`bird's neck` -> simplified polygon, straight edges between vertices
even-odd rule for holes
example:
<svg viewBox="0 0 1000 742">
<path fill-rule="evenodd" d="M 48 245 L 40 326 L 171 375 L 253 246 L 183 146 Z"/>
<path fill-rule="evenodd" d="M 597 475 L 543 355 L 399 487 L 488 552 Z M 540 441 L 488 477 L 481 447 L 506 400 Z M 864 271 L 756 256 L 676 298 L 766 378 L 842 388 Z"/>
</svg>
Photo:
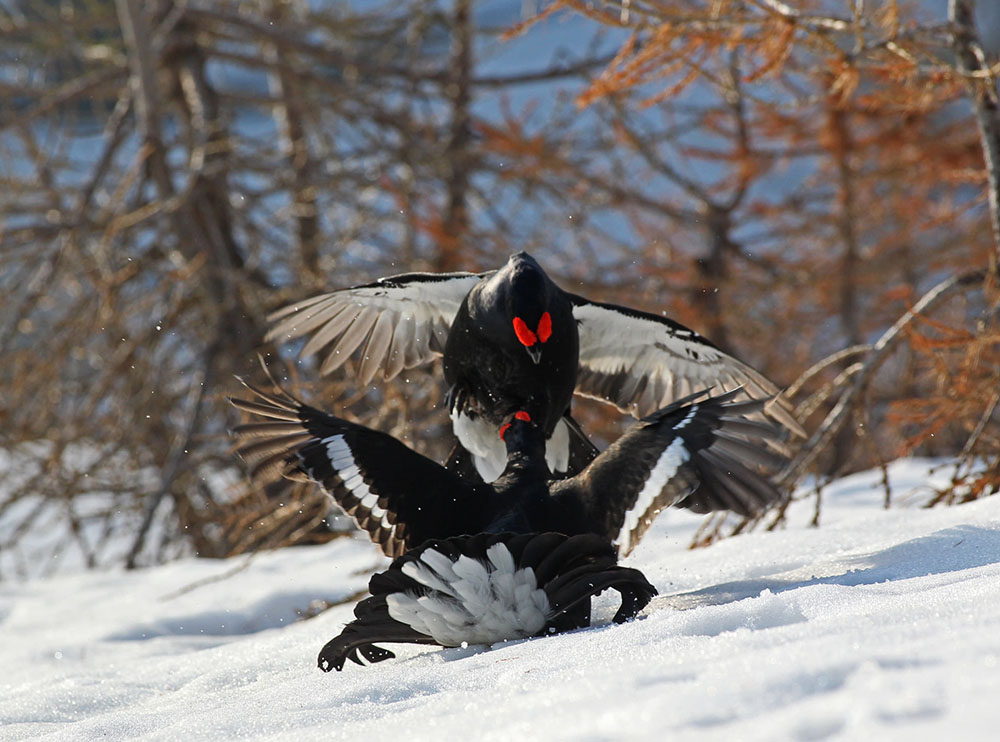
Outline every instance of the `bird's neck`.
<svg viewBox="0 0 1000 742">
<path fill-rule="evenodd" d="M 525 451 L 508 452 L 507 463 L 503 475 L 512 481 L 526 482 L 535 480 L 545 482 L 551 476 L 545 458 L 544 445 L 537 450 L 529 452 Z"/>
<path fill-rule="evenodd" d="M 534 524 L 544 519 L 548 503 L 548 482 L 550 478 L 549 469 L 544 459 L 544 446 L 537 454 L 533 455 L 523 452 L 509 453 L 506 467 L 502 475 L 495 483 L 495 490 L 500 497 L 504 509 L 524 527 L 538 527 Z"/>
</svg>

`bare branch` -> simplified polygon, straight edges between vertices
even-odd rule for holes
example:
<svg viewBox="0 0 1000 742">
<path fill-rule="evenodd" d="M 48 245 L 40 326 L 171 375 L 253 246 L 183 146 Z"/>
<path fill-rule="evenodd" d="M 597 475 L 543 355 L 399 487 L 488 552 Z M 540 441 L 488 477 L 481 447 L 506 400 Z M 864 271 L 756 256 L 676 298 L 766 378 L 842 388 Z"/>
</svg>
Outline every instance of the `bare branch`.
<svg viewBox="0 0 1000 742">
<path fill-rule="evenodd" d="M 986 168 L 989 210 L 993 233 L 992 269 L 996 271 L 1000 262 L 1000 111 L 996 79 L 986 62 L 984 53 L 976 31 L 974 18 L 975 0 L 949 0 L 948 15 L 953 27 L 953 44 L 960 70 L 966 74 L 987 73 L 986 77 L 970 81 L 971 94 Z"/>
<path fill-rule="evenodd" d="M 860 344 L 848 347 L 829 355 L 817 362 L 805 371 L 790 385 L 786 388 L 784 395 L 789 398 L 794 398 L 807 383 L 820 373 L 830 366 L 838 364 L 855 355 L 869 352 L 873 346 L 869 344 Z"/>
<path fill-rule="evenodd" d="M 897 346 L 904 336 L 903 332 L 913 321 L 923 314 L 930 311 L 949 297 L 982 283 L 988 273 L 981 269 L 967 272 L 944 280 L 926 293 L 882 335 L 872 348 L 860 371 L 854 377 L 854 381 L 841 395 L 837 403 L 817 430 L 803 446 L 802 451 L 777 478 L 782 482 L 794 482 L 816 459 L 823 452 L 839 431 L 853 408 L 853 404 L 875 372 Z"/>
</svg>

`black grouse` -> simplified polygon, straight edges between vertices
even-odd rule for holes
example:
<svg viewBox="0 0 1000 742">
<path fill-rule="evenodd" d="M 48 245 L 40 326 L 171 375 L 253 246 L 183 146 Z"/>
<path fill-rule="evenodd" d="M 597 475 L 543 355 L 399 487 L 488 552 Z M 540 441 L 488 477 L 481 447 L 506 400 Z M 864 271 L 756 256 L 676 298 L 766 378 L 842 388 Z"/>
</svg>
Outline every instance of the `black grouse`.
<svg viewBox="0 0 1000 742">
<path fill-rule="evenodd" d="M 725 353 L 693 331 L 665 317 L 625 307 L 591 301 L 558 288 L 529 254 L 517 253 L 498 271 L 482 273 L 411 273 L 379 279 L 373 283 L 320 295 L 285 307 L 268 317 L 274 324 L 267 339 L 282 340 L 310 335 L 301 352 L 302 357 L 326 349 L 320 373 L 332 372 L 361 347 L 359 378 L 367 385 L 380 369 L 387 380 L 442 353 L 450 408 L 457 440 L 472 456 L 477 471 L 486 482 L 497 478 L 505 466 L 505 451 L 494 433 L 501 419 L 516 410 L 526 410 L 543 429 L 548 439 L 546 458 L 554 476 L 578 473 L 598 453 L 569 415 L 570 398 L 575 393 L 609 402 L 639 419 L 700 388 L 743 388 L 746 397 L 774 397 L 778 389 L 760 373 Z M 774 401 L 766 407 L 769 415 L 798 434 L 802 428 L 780 402 Z M 449 462 L 449 467 L 467 473 L 460 449 Z"/>
<path fill-rule="evenodd" d="M 464 644 L 487 644 L 548 634 L 590 626 L 590 598 L 608 588 L 618 591 L 622 602 L 613 619 L 617 624 L 633 617 L 657 594 L 655 589 L 638 570 L 617 565 L 616 552 L 607 540 L 591 534 L 568 536 L 557 533 L 529 534 L 504 533 L 431 540 L 397 558 L 388 569 L 372 576 L 369 585 L 370 596 L 355 606 L 355 619 L 321 649 L 317 662 L 323 671 L 341 670 L 347 659 L 362 665 L 359 654 L 372 664 L 395 656 L 372 642 L 401 642 L 455 647 Z"/>
<path fill-rule="evenodd" d="M 598 452 L 570 417 L 570 406 L 576 382 L 579 353 L 579 338 L 571 304 L 533 258 L 523 252 L 512 256 L 500 270 L 483 278 L 467 292 L 452 321 L 444 346 L 443 367 L 454 430 L 462 446 L 471 454 L 477 470 L 484 481 L 494 481 L 503 470 L 507 454 L 495 432 L 506 417 L 518 410 L 526 411 L 552 441 L 545 452 L 550 471 L 560 475 L 581 470 Z"/>
<path fill-rule="evenodd" d="M 249 463 L 253 477 L 283 476 L 318 483 L 388 556 L 397 557 L 431 539 L 489 532 L 595 534 L 613 543 L 622 556 L 630 552 L 660 510 L 675 505 L 702 513 L 728 509 L 743 515 L 754 515 L 781 497 L 777 489 L 758 471 L 762 468 L 776 470 L 785 460 L 764 446 L 780 434 L 774 425 L 744 418 L 763 408 L 764 400 L 735 401 L 740 389 L 711 398 L 700 392 L 680 400 L 636 423 L 576 476 L 552 482 L 544 460 L 545 434 L 524 410 L 513 414 L 498 431 L 507 452 L 506 470 L 491 484 L 466 480 L 386 434 L 341 419 L 304 404 L 281 390 L 272 395 L 249 386 L 259 400 L 231 400 L 236 407 L 267 419 L 233 428 L 239 442 L 238 453 Z"/>
</svg>

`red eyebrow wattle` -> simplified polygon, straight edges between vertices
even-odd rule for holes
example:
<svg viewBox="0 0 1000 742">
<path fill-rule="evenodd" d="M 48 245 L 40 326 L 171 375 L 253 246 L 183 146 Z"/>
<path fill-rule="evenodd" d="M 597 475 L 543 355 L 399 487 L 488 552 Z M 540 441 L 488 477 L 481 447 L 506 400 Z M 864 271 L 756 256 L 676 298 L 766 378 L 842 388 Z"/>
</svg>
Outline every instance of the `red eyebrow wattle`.
<svg viewBox="0 0 1000 742">
<path fill-rule="evenodd" d="M 544 312 L 539 321 L 537 329 L 537 337 L 542 343 L 546 343 L 551 336 L 552 332 L 552 323 L 550 314 L 548 312 Z"/>
<path fill-rule="evenodd" d="M 529 422 L 532 420 L 528 412 L 522 410 L 515 413 L 514 418 L 522 421 Z M 511 422 L 507 422 L 500 427 L 498 433 L 501 440 L 503 440 L 508 429 L 511 425 Z"/>
<path fill-rule="evenodd" d="M 513 327 L 516 335 L 521 344 L 527 347 L 534 345 L 537 340 L 536 334 L 531 331 L 523 320 L 519 317 L 513 318 Z"/>
</svg>

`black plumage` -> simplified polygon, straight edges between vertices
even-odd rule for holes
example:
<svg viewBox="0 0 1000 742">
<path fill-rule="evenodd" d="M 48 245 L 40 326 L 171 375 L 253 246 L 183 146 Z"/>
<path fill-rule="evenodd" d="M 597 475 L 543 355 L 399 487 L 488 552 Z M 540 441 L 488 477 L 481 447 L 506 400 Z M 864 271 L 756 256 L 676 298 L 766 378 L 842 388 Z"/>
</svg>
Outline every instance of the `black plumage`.
<svg viewBox="0 0 1000 742">
<path fill-rule="evenodd" d="M 460 445 L 447 464 L 465 476 L 471 476 L 470 457 L 480 475 L 489 482 L 504 469 L 505 453 L 492 434 L 501 419 L 516 410 L 527 410 L 546 433 L 548 464 L 555 477 L 580 472 L 598 453 L 569 415 L 570 398 L 575 393 L 600 399 L 641 418 L 698 389 L 743 387 L 745 397 L 774 397 L 778 389 L 761 374 L 715 347 L 705 338 L 668 318 L 622 306 L 591 301 L 560 289 L 527 253 L 518 253 L 498 271 L 483 273 L 414 273 L 380 279 L 374 283 L 321 295 L 283 308 L 269 317 L 276 324 L 267 336 L 274 340 L 310 336 L 301 353 L 307 355 L 326 349 L 320 372 L 326 373 L 340 366 L 357 349 L 362 347 L 359 374 L 362 383 L 368 383 L 380 369 L 386 379 L 443 353 L 449 403 Z M 770 401 L 767 414 L 798 434 L 802 429 L 780 402 Z"/>
<path fill-rule="evenodd" d="M 693 394 L 638 422 L 576 476 L 553 482 L 544 461 L 545 432 L 523 413 L 515 414 L 502 427 L 508 462 L 502 475 L 493 483 L 470 482 L 421 455 L 390 436 L 341 419 L 304 404 L 282 391 L 271 395 L 251 387 L 259 400 L 232 400 L 237 407 L 267 419 L 233 429 L 240 442 L 238 452 L 250 463 L 253 475 L 276 474 L 315 481 L 363 528 L 388 556 L 396 557 L 428 540 L 484 532 L 529 532 L 556 531 L 568 534 L 594 533 L 614 543 L 622 555 L 629 553 L 660 510 L 674 505 L 702 512 L 732 510 L 745 516 L 759 512 L 782 496 L 764 474 L 781 466 L 785 459 L 767 450 L 766 443 L 780 434 L 773 425 L 744 419 L 764 407 L 764 400 L 735 402 L 739 389 L 715 397 Z"/>
<path fill-rule="evenodd" d="M 507 416 L 519 410 L 527 411 L 549 437 L 561 416 L 568 411 L 574 388 L 579 354 L 579 341 L 571 304 L 533 258 L 523 252 L 511 257 L 504 267 L 477 283 L 466 295 L 452 323 L 444 349 L 444 376 L 452 395 L 483 418 L 494 431 Z"/>
<path fill-rule="evenodd" d="M 558 476 L 584 467 L 598 452 L 570 415 L 570 404 L 575 387 L 579 349 L 577 325 L 568 296 L 556 286 L 532 257 L 518 252 L 498 271 L 479 274 L 404 274 L 307 300 L 270 315 L 277 323 L 267 338 L 292 338 L 313 332 L 302 353 L 307 355 L 330 344 L 321 372 L 328 372 L 340 366 L 359 347 L 363 347 L 359 376 L 367 384 L 381 367 L 387 378 L 443 353 L 448 406 L 459 443 L 446 465 L 464 476 L 492 481 L 503 470 L 504 452 L 493 434 L 503 418 L 517 410 L 527 410 L 550 438 L 561 425 L 549 455 L 550 468 Z"/>
<path fill-rule="evenodd" d="M 549 440 L 560 421 L 566 428 L 556 450 L 548 453 L 550 469 L 558 475 L 583 468 L 598 452 L 570 417 L 570 406 L 576 382 L 579 351 L 577 325 L 568 296 L 556 286 L 533 258 L 523 252 L 512 256 L 501 269 L 485 277 L 467 293 L 454 317 L 444 346 L 443 365 L 450 411 L 462 444 L 480 460 L 478 468 L 488 482 L 502 471 L 505 455 L 494 434 L 505 418 L 519 410 L 527 411 Z M 461 466 L 466 460 L 460 449 L 452 459 L 461 472 L 472 473 Z"/>
</svg>

